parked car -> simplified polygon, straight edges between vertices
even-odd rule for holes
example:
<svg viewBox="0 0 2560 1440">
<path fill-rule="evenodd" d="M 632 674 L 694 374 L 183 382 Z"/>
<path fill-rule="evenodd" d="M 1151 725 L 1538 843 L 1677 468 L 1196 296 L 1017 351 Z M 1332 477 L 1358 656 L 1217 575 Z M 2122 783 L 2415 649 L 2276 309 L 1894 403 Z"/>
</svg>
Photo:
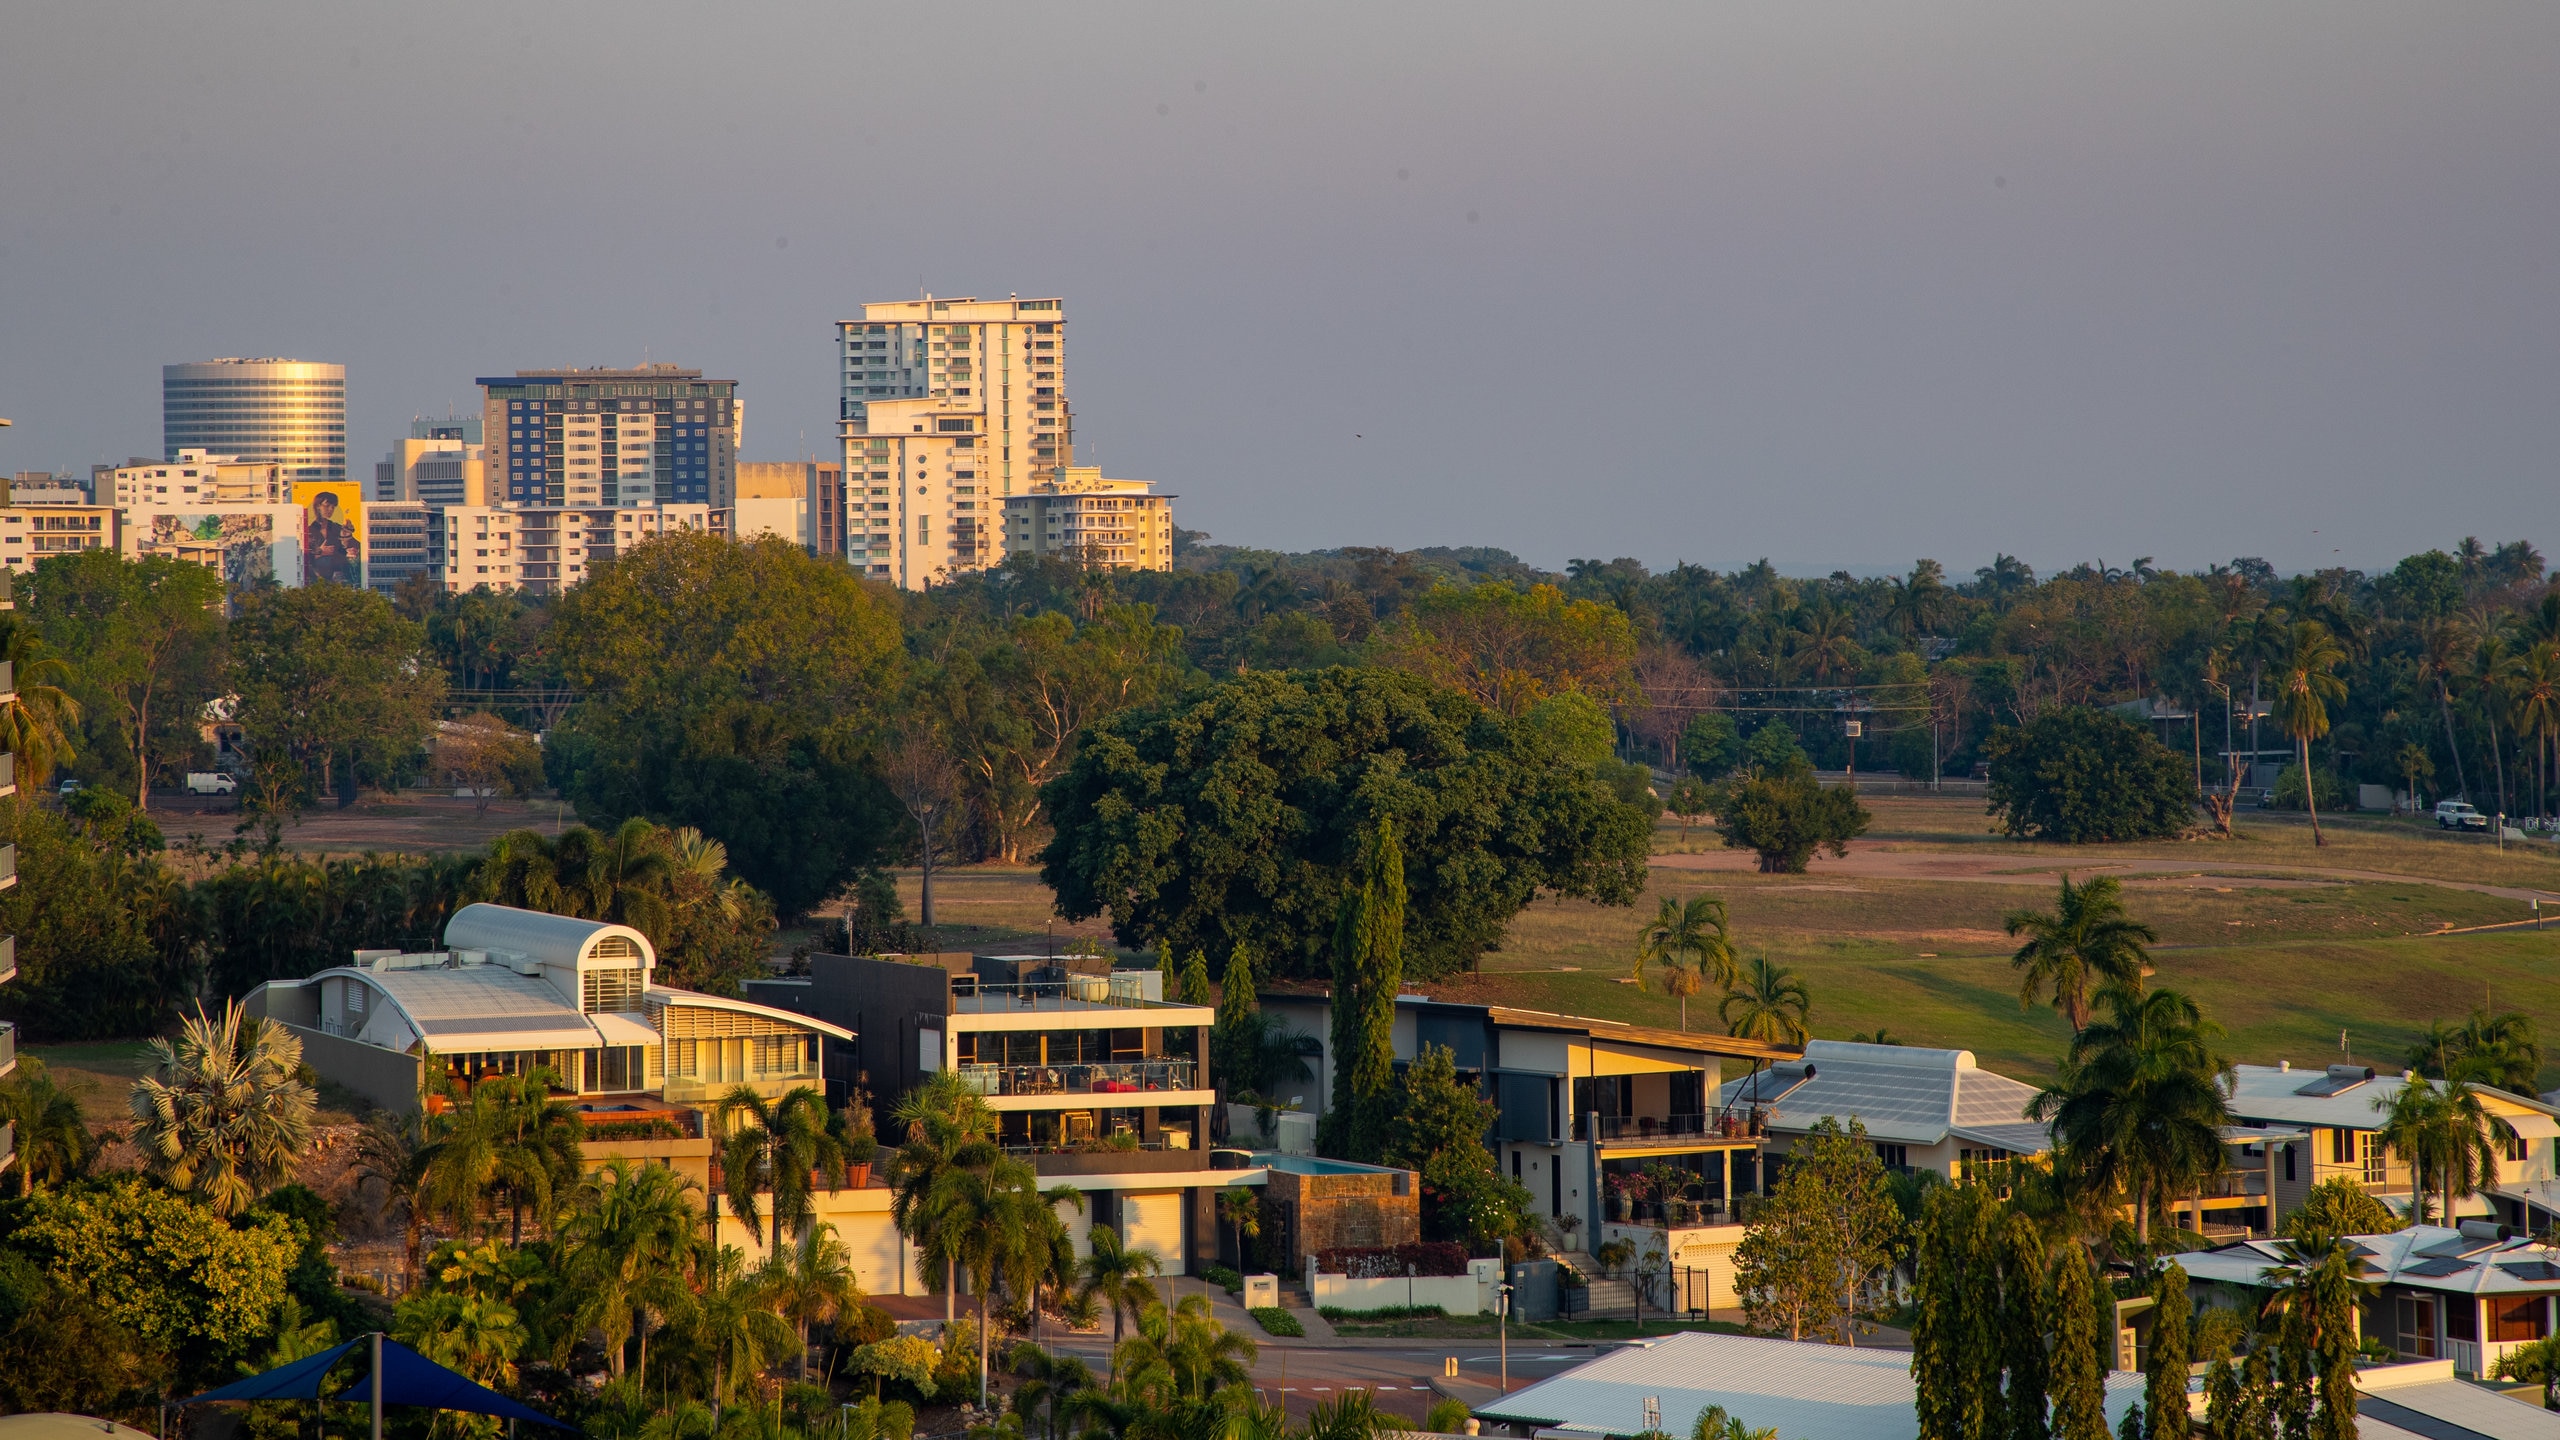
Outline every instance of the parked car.
<svg viewBox="0 0 2560 1440">
<path fill-rule="evenodd" d="M 82 781 L 74 778 L 66 777 L 59 782 L 57 789 L 58 795 L 66 798 L 81 791 L 85 787 Z"/>
<path fill-rule="evenodd" d="M 184 780 L 188 793 L 203 795 L 228 795 L 237 791 L 237 779 L 227 772 L 189 772 Z"/>
<path fill-rule="evenodd" d="M 2467 802 L 2455 800 L 2439 801 L 2435 809 L 2435 818 L 2440 828 L 2452 830 L 2472 829 L 2485 831 L 2489 826 L 2489 818 Z"/>
</svg>

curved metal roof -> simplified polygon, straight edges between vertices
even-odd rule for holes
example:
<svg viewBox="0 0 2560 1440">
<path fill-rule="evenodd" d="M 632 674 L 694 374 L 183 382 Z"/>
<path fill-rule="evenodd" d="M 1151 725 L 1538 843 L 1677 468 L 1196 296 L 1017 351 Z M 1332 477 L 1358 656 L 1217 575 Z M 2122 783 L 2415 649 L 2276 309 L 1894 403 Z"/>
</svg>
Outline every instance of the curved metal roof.
<svg viewBox="0 0 2560 1440">
<path fill-rule="evenodd" d="M 631 940 L 639 950 L 644 967 L 655 967 L 655 950 L 645 935 L 632 927 L 483 902 L 467 905 L 450 917 L 443 936 L 446 949 L 512 952 L 548 963 L 574 967 L 601 937 L 618 936 Z"/>
</svg>

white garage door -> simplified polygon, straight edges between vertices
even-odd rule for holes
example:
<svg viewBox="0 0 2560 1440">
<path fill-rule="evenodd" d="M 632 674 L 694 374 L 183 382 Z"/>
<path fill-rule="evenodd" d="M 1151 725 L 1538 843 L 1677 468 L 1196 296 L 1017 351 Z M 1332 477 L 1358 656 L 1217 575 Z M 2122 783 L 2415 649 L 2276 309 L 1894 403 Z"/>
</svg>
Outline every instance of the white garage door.
<svg viewBox="0 0 2560 1440">
<path fill-rule="evenodd" d="M 1153 1249 L 1161 1262 L 1163 1275 L 1172 1276 L 1185 1274 L 1183 1235 L 1183 1190 L 1141 1193 L 1123 1193 L 1119 1200 L 1124 1242 L 1131 1248 Z"/>
</svg>

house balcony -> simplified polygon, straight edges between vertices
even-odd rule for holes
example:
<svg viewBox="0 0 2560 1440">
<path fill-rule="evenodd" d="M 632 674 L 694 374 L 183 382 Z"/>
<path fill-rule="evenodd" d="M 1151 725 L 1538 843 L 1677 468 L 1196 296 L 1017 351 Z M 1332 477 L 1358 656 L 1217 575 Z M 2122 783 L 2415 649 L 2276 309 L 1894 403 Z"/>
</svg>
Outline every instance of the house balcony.
<svg viewBox="0 0 2560 1440">
<path fill-rule="evenodd" d="M 989 1016 L 1041 1013 L 1084 1013 L 1155 1008 L 1162 1003 L 1146 1000 L 1134 976 L 1072 975 L 1058 981 L 989 984 L 971 983 L 965 976 L 953 987 L 951 1003 L 954 1016 Z"/>
<path fill-rule="evenodd" d="M 17 1063 L 17 1038 L 15 1024 L 0 1022 L 0 1076 L 5 1076 L 13 1071 Z"/>
<path fill-rule="evenodd" d="M 5 984 L 15 979 L 17 971 L 15 959 L 15 936 L 0 936 L 0 984 Z"/>
<path fill-rule="evenodd" d="M 1695 1114 L 1603 1115 L 1585 1117 L 1576 1126 L 1576 1139 L 1596 1138 L 1603 1148 L 1628 1147 L 1751 1148 L 1765 1135 L 1765 1126 L 1744 1111 Z"/>
<path fill-rule="evenodd" d="M 16 794 L 14 756 L 12 752 L 0 751 L 0 798 Z"/>
<path fill-rule="evenodd" d="M 0 1123 L 0 1171 L 4 1171 L 15 1163 L 15 1128 L 14 1121 Z"/>
<path fill-rule="evenodd" d="M 17 878 L 17 868 L 18 850 L 14 843 L 0 845 L 0 890 L 15 885 Z"/>
<path fill-rule="evenodd" d="M 1188 1094 L 1206 1094 L 1195 1087 L 1196 1062 L 1186 1058 L 1153 1058 L 1139 1061 L 1032 1065 L 964 1064 L 957 1069 L 963 1083 L 981 1095 L 992 1098 L 1075 1098 L 1080 1105 L 1090 1105 L 1095 1096 L 1147 1097 L 1105 1104 L 1195 1104 L 1209 1101 L 1173 1097 Z"/>
</svg>

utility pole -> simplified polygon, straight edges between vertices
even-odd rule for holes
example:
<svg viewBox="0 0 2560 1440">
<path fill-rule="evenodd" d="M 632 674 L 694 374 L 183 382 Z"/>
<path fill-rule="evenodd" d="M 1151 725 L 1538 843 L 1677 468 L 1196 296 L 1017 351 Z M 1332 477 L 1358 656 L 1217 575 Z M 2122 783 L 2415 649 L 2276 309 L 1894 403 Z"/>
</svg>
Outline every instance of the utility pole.
<svg viewBox="0 0 2560 1440">
<path fill-rule="evenodd" d="M 1500 1394 L 1508 1396 L 1507 1320 L 1514 1288 L 1510 1283 L 1502 1283 L 1497 1288 L 1498 1331 L 1500 1350 Z"/>
</svg>

